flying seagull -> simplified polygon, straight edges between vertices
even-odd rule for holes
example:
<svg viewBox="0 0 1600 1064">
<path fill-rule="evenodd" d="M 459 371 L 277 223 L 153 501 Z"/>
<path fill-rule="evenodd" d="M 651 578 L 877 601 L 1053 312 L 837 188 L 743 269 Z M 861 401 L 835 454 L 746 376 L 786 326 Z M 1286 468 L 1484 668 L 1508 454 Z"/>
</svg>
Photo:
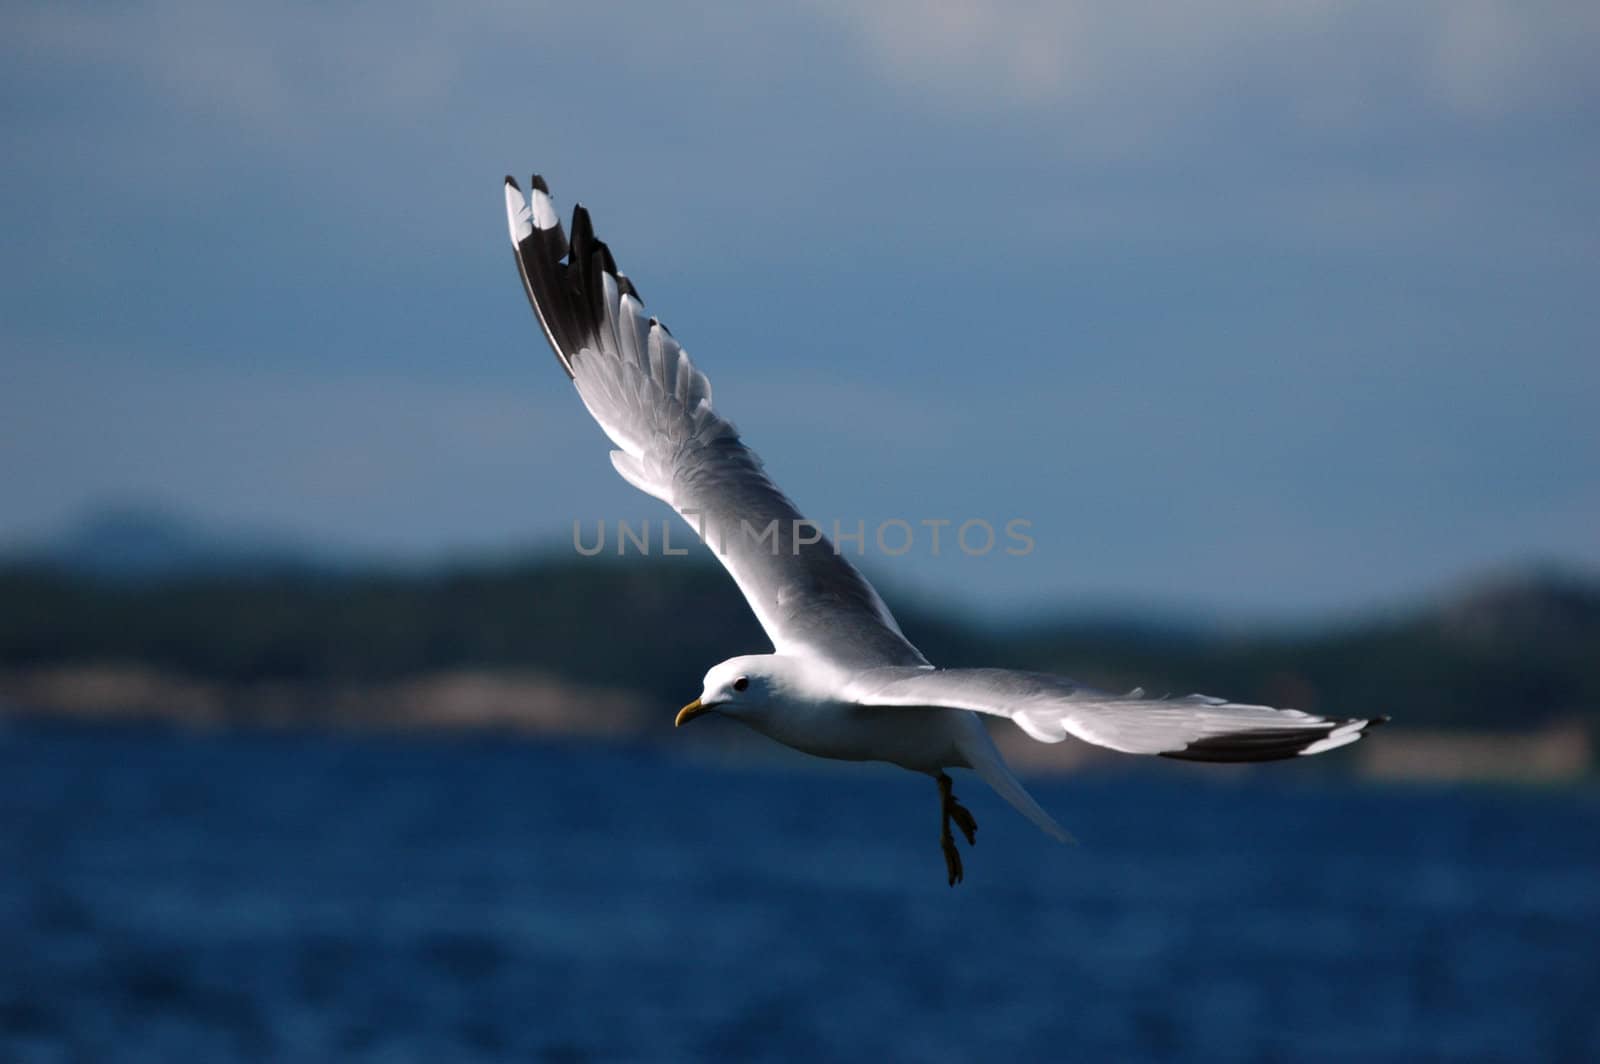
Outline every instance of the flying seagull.
<svg viewBox="0 0 1600 1064">
<path fill-rule="evenodd" d="M 713 406 L 710 385 L 665 326 L 645 312 L 639 292 L 595 233 L 585 207 L 575 207 L 569 234 L 563 230 L 545 181 L 536 174 L 526 197 L 511 176 L 504 182 L 509 231 L 524 288 L 546 339 L 589 412 L 617 448 L 609 453 L 616 471 L 634 487 L 668 504 L 687 520 L 733 577 L 773 645 L 773 653 L 734 656 L 707 671 L 700 695 L 676 714 L 678 727 L 710 713 L 730 717 L 785 745 L 824 758 L 891 763 L 935 779 L 941 804 L 941 846 L 951 887 L 963 878 L 963 865 L 950 824 L 975 844 L 976 821 L 954 795 L 948 768 L 969 768 L 1044 832 L 1064 842 L 1069 836 L 1009 772 L 979 715 L 1007 718 L 1040 743 L 1059 743 L 1069 736 L 1118 751 L 1210 762 L 1268 761 L 1322 753 L 1354 742 L 1385 718 L 1333 718 L 1198 695 L 1161 699 L 1099 691 L 1054 674 L 988 668 L 938 669 L 908 640 L 876 591 L 776 486 L 733 426 Z"/>
</svg>

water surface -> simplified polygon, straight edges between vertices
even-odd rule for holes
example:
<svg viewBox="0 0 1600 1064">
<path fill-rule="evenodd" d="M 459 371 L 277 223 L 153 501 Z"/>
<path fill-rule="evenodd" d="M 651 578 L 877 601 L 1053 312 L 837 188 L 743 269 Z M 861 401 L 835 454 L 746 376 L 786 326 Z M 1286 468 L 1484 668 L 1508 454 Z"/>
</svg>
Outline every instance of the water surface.
<svg viewBox="0 0 1600 1064">
<path fill-rule="evenodd" d="M 0 730 L 0 1061 L 894 1059 L 1291 1060 L 1600 1060 L 1600 804 L 1593 792 L 1366 787 L 1284 767 L 1247 776 L 1204 776 L 1160 763 L 1137 775 L 1035 782 L 1037 795 L 1083 842 L 1057 847 L 971 779 L 957 784 L 982 826 L 963 887 L 944 886 L 932 783 L 873 765 L 814 771 L 717 765 L 677 752 L 510 740 L 227 735 L 29 725 Z"/>
</svg>

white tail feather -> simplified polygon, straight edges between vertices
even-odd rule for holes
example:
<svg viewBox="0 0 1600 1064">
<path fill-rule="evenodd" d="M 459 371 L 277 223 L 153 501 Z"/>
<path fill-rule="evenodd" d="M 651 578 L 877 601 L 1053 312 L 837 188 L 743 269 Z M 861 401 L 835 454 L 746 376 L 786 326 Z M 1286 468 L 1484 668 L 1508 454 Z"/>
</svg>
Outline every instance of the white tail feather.
<svg viewBox="0 0 1600 1064">
<path fill-rule="evenodd" d="M 981 724 L 975 729 L 982 742 L 976 740 L 961 742 L 961 751 L 966 757 L 971 768 L 998 794 L 1045 833 L 1060 842 L 1067 843 L 1076 841 L 1036 801 L 1009 769 Z"/>
</svg>

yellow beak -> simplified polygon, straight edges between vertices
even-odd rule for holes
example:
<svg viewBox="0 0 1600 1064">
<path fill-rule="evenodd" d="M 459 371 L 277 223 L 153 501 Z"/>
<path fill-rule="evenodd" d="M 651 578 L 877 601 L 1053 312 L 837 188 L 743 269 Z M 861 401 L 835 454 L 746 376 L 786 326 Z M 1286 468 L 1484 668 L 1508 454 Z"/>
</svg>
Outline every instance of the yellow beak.
<svg viewBox="0 0 1600 1064">
<path fill-rule="evenodd" d="M 709 707 L 703 706 L 698 698 L 681 709 L 676 716 L 674 726 L 679 727 L 699 716 L 709 711 Z"/>
</svg>

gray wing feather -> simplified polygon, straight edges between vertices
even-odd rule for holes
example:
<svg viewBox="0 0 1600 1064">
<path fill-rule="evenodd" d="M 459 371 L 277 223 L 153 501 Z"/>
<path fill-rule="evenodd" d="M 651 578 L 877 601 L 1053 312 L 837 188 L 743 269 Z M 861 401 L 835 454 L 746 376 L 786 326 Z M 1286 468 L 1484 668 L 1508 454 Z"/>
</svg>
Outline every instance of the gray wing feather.
<svg viewBox="0 0 1600 1064">
<path fill-rule="evenodd" d="M 1069 734 L 1093 744 L 1128 753 L 1153 754 L 1199 761 L 1263 761 L 1320 753 L 1358 740 L 1365 731 L 1388 718 L 1328 718 L 1298 710 L 1237 703 L 1198 694 L 1179 698 L 1151 699 L 1136 691 L 1124 696 L 1100 691 L 1051 674 L 997 669 L 929 669 L 886 668 L 862 672 L 846 692 L 850 700 L 869 705 L 955 707 L 1010 719 L 1036 740 L 1059 743 Z"/>
<path fill-rule="evenodd" d="M 511 238 L 526 291 L 545 334 L 592 416 L 619 449 L 611 454 L 614 467 L 632 485 L 668 503 L 683 516 L 731 574 L 779 653 L 814 656 L 853 668 L 925 664 L 873 588 L 770 480 L 755 453 L 745 446 L 733 424 L 713 411 L 711 386 L 663 324 L 646 314 L 632 282 L 617 271 L 608 247 L 594 237 L 587 213 L 580 205 L 574 212 L 570 242 L 563 234 L 543 180 L 535 176 L 529 198 L 507 177 L 506 199 Z"/>
</svg>

